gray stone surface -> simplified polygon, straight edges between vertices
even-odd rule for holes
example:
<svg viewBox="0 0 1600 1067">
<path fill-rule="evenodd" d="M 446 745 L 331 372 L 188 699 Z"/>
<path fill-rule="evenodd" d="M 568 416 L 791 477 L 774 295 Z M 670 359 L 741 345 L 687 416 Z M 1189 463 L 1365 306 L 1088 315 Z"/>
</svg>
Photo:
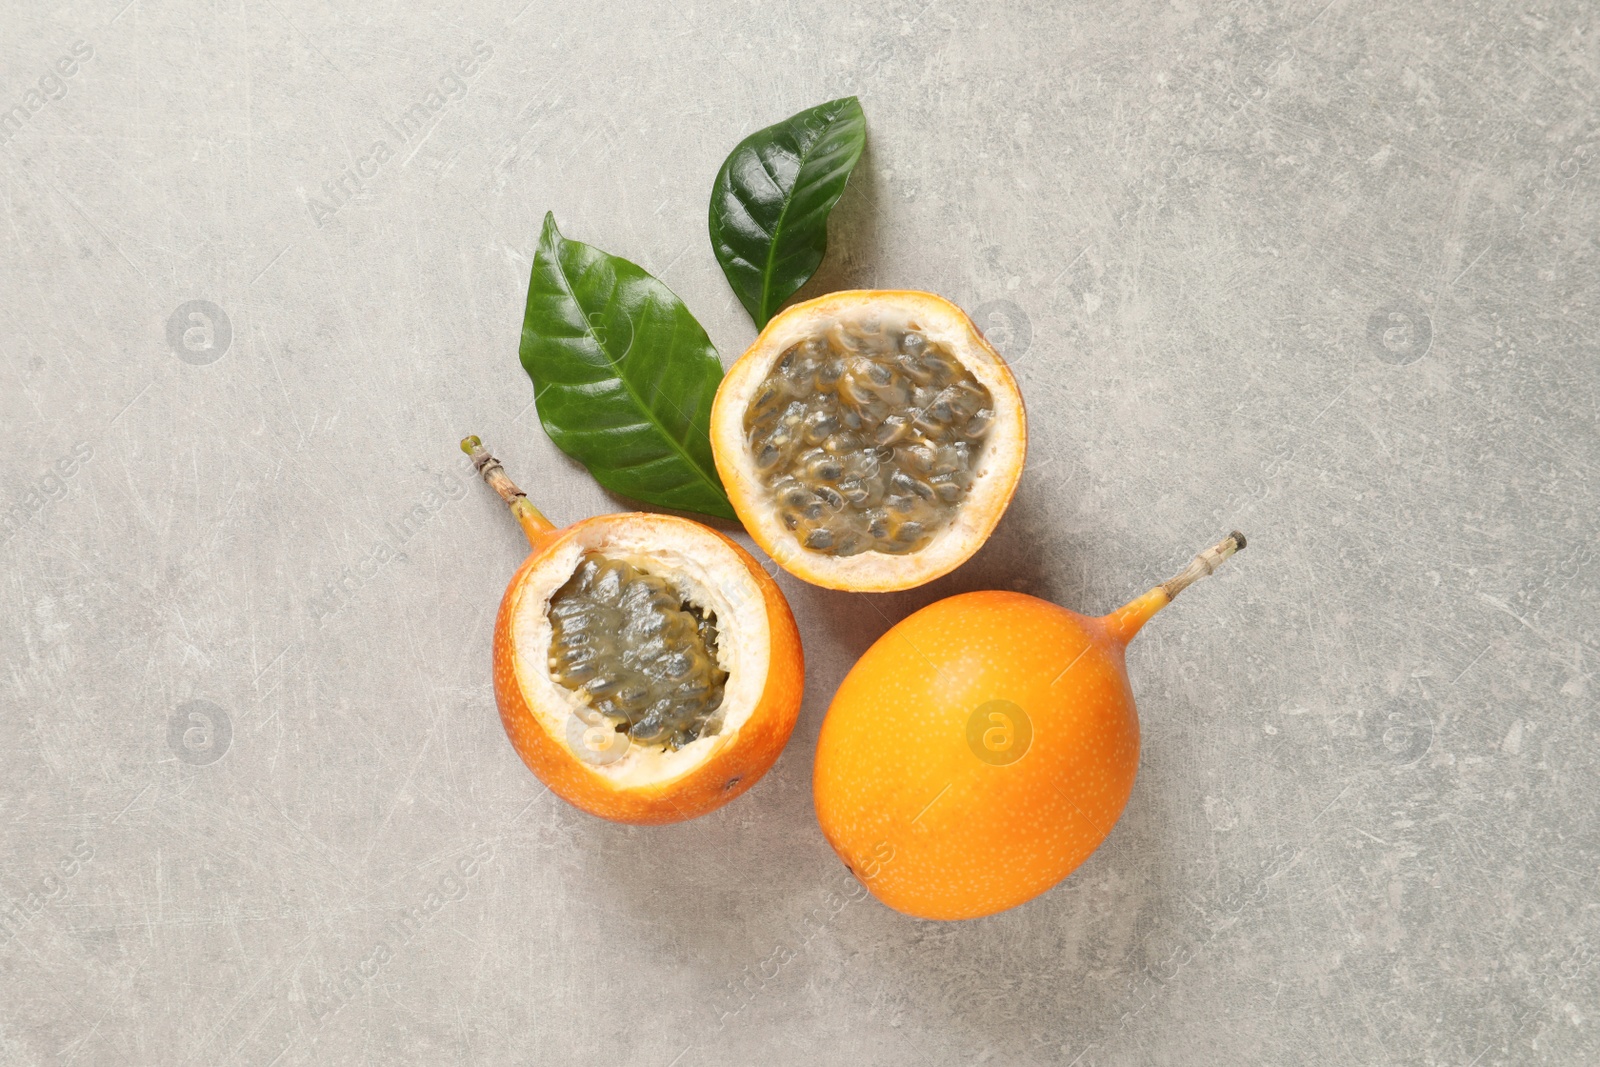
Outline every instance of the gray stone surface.
<svg viewBox="0 0 1600 1067">
<path fill-rule="evenodd" d="M 1382 4 L 1371 0 L 600 4 L 470 0 L 446 5 L 9 0 L 0 37 L 1 106 L 23 106 L 0 153 L 4 544 L 0 544 L 0 852 L 0 1064 L 119 1064 L 1473 1064 L 1600 1063 L 1600 745 L 1596 741 L 1600 132 L 1600 12 L 1591 2 Z M 494 715 L 487 652 L 494 608 L 523 548 L 514 526 L 455 451 L 462 433 L 480 432 L 554 517 L 622 508 L 543 438 L 515 351 L 531 254 L 545 209 L 574 237 L 636 260 L 680 293 L 730 361 L 754 335 L 711 256 L 704 210 L 717 163 L 745 132 L 850 91 L 863 98 L 871 144 L 834 218 L 834 249 L 810 292 L 851 285 L 930 288 L 973 309 L 1018 364 L 1035 441 L 1020 494 L 990 545 L 956 575 L 911 593 L 867 599 L 785 581 L 809 654 L 808 696 L 790 748 L 749 796 L 694 823 L 648 830 L 604 824 L 553 799 L 515 758 Z M 1010 914 L 954 925 L 908 920 L 869 900 L 836 906 L 849 879 L 818 833 L 809 799 L 813 744 L 832 689 L 890 621 L 955 590 L 1011 586 L 1099 612 L 1147 587 L 1234 525 L 1252 546 L 1148 628 L 1129 657 L 1145 723 L 1143 766 L 1129 810 L 1106 845 L 1059 888 Z M 492 51 L 408 140 L 390 126 L 473 53 Z M 391 923 L 434 894 L 444 902 L 406 940 Z M 360 167 L 359 191 L 323 191 Z"/>
</svg>

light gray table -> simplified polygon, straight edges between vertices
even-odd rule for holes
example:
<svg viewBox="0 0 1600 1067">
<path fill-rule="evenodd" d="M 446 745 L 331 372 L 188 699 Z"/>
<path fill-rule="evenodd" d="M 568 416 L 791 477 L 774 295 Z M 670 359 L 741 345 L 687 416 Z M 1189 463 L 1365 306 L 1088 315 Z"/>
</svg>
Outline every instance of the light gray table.
<svg viewBox="0 0 1600 1067">
<path fill-rule="evenodd" d="M 418 1064 L 1590 1064 L 1600 1061 L 1600 744 L 1596 744 L 1600 93 L 1600 26 L 1594 5 L 1300 0 L 1145 3 L 980 2 L 338 5 L 291 0 L 11 3 L 0 42 L 6 124 L 0 167 L 3 314 L 0 611 L 0 1064 Z M 751 794 L 699 822 L 651 830 L 607 825 L 553 799 L 516 759 L 494 714 L 487 644 L 499 592 L 523 553 L 519 534 L 455 449 L 463 433 L 480 432 L 550 515 L 567 520 L 621 507 L 543 438 L 515 352 L 531 252 L 547 208 L 570 236 L 636 260 L 680 293 L 730 361 L 754 334 L 716 267 L 704 229 L 709 184 L 726 150 L 752 129 L 846 92 L 864 101 L 870 146 L 834 218 L 832 253 L 807 293 L 848 286 L 927 287 L 972 309 L 1019 369 L 1035 441 L 1019 496 L 988 548 L 951 578 L 871 601 L 785 581 L 809 654 L 808 696 L 790 748 Z M 965 924 L 921 923 L 840 895 L 851 883 L 815 827 L 809 791 L 814 739 L 834 686 L 889 622 L 952 591 L 1009 586 L 1098 613 L 1151 585 L 1234 525 L 1251 547 L 1149 627 L 1129 658 L 1144 717 L 1143 767 L 1128 811 L 1108 843 L 1063 886 L 1017 911 Z M 438 90 L 437 112 L 406 127 L 409 108 Z"/>
</svg>

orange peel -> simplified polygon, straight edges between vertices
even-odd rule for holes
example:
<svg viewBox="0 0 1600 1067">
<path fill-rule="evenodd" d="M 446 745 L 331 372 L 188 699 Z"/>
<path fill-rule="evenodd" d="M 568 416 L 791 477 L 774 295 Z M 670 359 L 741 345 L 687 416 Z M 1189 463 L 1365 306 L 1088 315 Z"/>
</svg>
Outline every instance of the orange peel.
<svg viewBox="0 0 1600 1067">
<path fill-rule="evenodd" d="M 1108 836 L 1128 801 L 1138 769 L 1141 729 L 1125 662 L 1125 648 L 1147 621 L 1197 578 L 1208 574 L 1246 543 L 1243 534 L 1235 533 L 1196 557 L 1184 571 L 1103 618 L 1089 618 L 1035 597 L 1008 591 L 980 591 L 945 598 L 905 618 L 871 646 L 842 681 L 819 732 L 814 773 L 815 810 L 825 837 L 855 875 L 887 906 L 916 917 L 947 920 L 986 916 L 1021 904 L 1048 890 L 1074 871 Z"/>
</svg>

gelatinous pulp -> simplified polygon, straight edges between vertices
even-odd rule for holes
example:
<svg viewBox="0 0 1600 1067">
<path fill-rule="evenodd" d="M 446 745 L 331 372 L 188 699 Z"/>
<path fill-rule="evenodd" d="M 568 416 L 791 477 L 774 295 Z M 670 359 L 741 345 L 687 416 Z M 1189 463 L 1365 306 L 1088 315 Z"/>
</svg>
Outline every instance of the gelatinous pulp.
<svg viewBox="0 0 1600 1067">
<path fill-rule="evenodd" d="M 570 579 L 551 597 L 547 614 L 553 630 L 549 661 L 551 678 L 580 697 L 583 707 L 579 714 L 593 726 L 608 723 L 636 742 L 678 748 L 705 734 L 715 734 L 728 673 L 718 663 L 718 635 L 714 617 L 684 597 L 670 581 L 625 562 L 587 551 Z"/>
<path fill-rule="evenodd" d="M 743 419 L 746 437 L 759 478 L 771 492 L 781 520 L 805 549 L 844 557 L 867 551 L 906 555 L 922 548 L 956 516 L 973 483 L 975 466 L 994 417 L 991 392 L 947 349 L 913 328 L 897 329 L 870 322 L 837 321 L 820 334 L 787 348 L 756 391 Z"/>
</svg>

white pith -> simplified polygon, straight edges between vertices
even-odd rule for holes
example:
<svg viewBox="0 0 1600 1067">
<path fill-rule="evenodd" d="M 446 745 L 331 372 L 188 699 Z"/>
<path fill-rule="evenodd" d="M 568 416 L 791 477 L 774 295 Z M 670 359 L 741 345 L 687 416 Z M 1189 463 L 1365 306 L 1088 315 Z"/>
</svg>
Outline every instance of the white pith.
<svg viewBox="0 0 1600 1067">
<path fill-rule="evenodd" d="M 894 590 L 913 587 L 956 568 L 984 541 L 995 526 L 1021 475 L 1026 447 L 1025 411 L 1010 370 L 962 311 L 940 298 L 922 293 L 848 291 L 821 297 L 778 317 L 728 373 L 713 411 L 711 435 L 731 498 L 771 505 L 771 494 L 757 474 L 743 419 L 756 390 L 790 346 L 820 334 L 829 322 L 874 319 L 893 329 L 914 329 L 948 349 L 991 394 L 995 419 L 974 467 L 974 484 L 950 521 L 920 550 L 900 556 L 870 550 L 851 556 L 836 556 L 805 548 L 783 524 L 776 506 L 743 507 L 740 516 L 754 539 L 786 570 L 803 558 L 803 578 L 815 584 L 844 589 Z M 724 395 L 737 399 L 737 403 L 722 403 Z"/>
<path fill-rule="evenodd" d="M 538 724 L 560 744 L 574 751 L 581 766 L 621 789 L 663 784 L 689 772 L 735 738 L 760 701 L 768 674 L 771 638 L 764 596 L 754 577 L 726 542 L 696 523 L 668 516 L 628 515 L 586 522 L 557 544 L 521 584 L 511 621 L 517 681 Z M 546 611 L 551 596 L 571 577 L 586 551 L 595 551 L 671 581 L 680 593 L 714 615 L 718 631 L 717 662 L 728 673 L 717 733 L 701 737 L 675 751 L 633 742 L 615 762 L 595 762 L 572 743 L 590 729 L 578 717 L 580 696 L 551 680 L 548 663 L 553 632 Z"/>
</svg>

